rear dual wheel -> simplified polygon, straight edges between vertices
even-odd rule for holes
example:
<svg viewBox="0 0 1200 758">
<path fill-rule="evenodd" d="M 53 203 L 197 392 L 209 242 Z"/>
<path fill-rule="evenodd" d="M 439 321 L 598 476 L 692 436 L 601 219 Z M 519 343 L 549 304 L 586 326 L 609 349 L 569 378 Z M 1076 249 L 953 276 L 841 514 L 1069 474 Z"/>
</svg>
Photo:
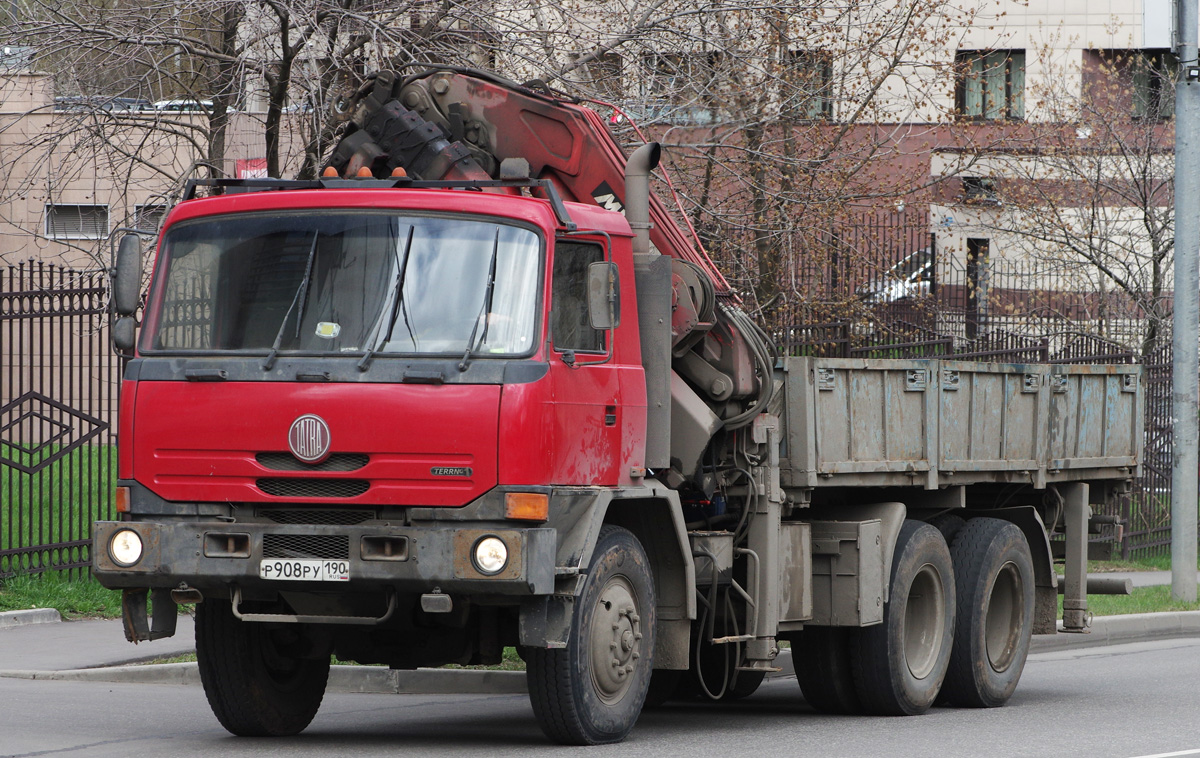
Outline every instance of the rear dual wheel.
<svg viewBox="0 0 1200 758">
<path fill-rule="evenodd" d="M 855 689 L 864 712 L 877 715 L 915 715 L 926 712 L 934 703 L 948 670 L 955 629 L 955 579 L 950 552 L 940 531 L 932 526 L 915 520 L 906 520 L 901 528 L 894 551 L 888 602 L 884 605 L 883 623 L 859 629 L 852 639 L 852 666 Z"/>
<path fill-rule="evenodd" d="M 855 684 L 851 663 L 851 639 L 856 629 L 836 627 L 818 627 L 812 626 L 791 635 L 792 658 L 798 681 L 805 700 L 817 711 L 832 714 L 855 714 L 862 711 Z"/>
<path fill-rule="evenodd" d="M 948 704 L 971 707 L 997 707 L 1007 701 L 1017 686 L 1030 646 L 1034 606 L 1034 575 L 1030 548 L 1022 531 L 1011 523 L 991 518 L 975 518 L 956 533 L 951 550 L 956 578 L 957 609 L 954 646 L 942 697 Z"/>
<path fill-rule="evenodd" d="M 980 517 L 966 522 L 956 516 L 931 525 L 909 520 L 902 527 L 894 553 L 889 597 L 882 624 L 860 629 L 809 627 L 793 637 L 793 660 L 804 697 L 815 709 L 829 713 L 867 713 L 883 715 L 913 715 L 925 712 L 936 700 L 958 706 L 989 707 L 1003 705 L 1015 690 L 1029 651 L 1034 607 L 1034 575 L 1030 548 L 1021 530 L 1010 522 Z M 946 546 L 946 533 L 953 537 L 952 548 Z"/>
</svg>

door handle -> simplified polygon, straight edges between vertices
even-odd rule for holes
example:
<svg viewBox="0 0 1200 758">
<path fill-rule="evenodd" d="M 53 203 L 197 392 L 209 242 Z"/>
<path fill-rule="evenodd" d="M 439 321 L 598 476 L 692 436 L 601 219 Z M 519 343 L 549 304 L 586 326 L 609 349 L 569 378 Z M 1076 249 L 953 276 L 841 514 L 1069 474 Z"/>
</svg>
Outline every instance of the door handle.
<svg viewBox="0 0 1200 758">
<path fill-rule="evenodd" d="M 605 426 L 615 426 L 617 418 L 616 413 L 616 405 L 610 405 L 605 407 L 605 413 L 604 420 Z"/>
</svg>

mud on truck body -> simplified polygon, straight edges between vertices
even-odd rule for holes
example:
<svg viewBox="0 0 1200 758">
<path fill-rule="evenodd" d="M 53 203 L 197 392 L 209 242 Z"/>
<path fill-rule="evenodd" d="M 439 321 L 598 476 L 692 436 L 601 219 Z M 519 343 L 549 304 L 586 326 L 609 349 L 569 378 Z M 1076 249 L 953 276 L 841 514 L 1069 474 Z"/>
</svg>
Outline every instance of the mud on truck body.
<svg viewBox="0 0 1200 758">
<path fill-rule="evenodd" d="M 1001 706 L 1016 688 L 1033 633 L 1056 632 L 1056 595 L 1064 591 L 1064 632 L 1087 631 L 1085 565 L 1091 505 L 1121 498 L 1140 465 L 1142 393 L 1138 366 L 1006 365 L 930 360 L 856 360 L 780 357 L 717 272 L 647 190 L 659 146 L 644 145 L 627 161 L 595 113 L 573 101 L 478 72 L 442 68 L 403 79 L 381 73 L 350 102 L 345 133 L 322 180 L 196 181 L 165 221 L 137 344 L 122 382 L 117 520 L 95 524 L 94 573 L 105 586 L 122 589 L 126 636 L 136 642 L 174 634 L 177 602 L 195 603 L 199 672 L 216 717 L 235 735 L 293 734 L 310 723 L 323 697 L 331 657 L 398 668 L 497 662 L 508 645 L 524 657 L 533 712 L 549 738 L 572 745 L 614 742 L 629 734 L 644 704 L 682 695 L 728 700 L 753 693 L 787 641 L 805 699 L 820 711 L 915 716 L 939 698 L 962 706 Z M 115 342 L 132 350 L 141 279 L 139 242 L 123 239 L 114 271 Z M 1056 579 L 1050 535 L 1065 538 L 1065 588 Z"/>
</svg>

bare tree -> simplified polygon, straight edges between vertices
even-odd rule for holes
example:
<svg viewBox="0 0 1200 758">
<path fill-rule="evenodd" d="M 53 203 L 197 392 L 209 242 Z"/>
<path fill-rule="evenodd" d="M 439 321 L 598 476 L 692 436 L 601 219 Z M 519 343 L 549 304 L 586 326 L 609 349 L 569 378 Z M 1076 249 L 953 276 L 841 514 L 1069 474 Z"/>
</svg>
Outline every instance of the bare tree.
<svg viewBox="0 0 1200 758">
<path fill-rule="evenodd" d="M 75 0 L 28 0 L 6 30 L 6 39 L 35 49 L 37 65 L 53 76 L 57 91 L 95 106 L 86 121 L 57 118 L 47 128 L 72 145 L 82 167 L 104 163 L 111 174 L 128 176 L 132 187 L 164 194 L 192 173 L 227 174 L 231 151 L 241 155 L 257 140 L 269 175 L 315 176 L 338 131 L 330 106 L 376 70 L 438 64 L 483 66 L 520 81 L 537 79 L 570 93 L 614 103 L 668 144 L 684 212 L 726 271 L 758 309 L 797 296 L 784 285 L 786 264 L 805 241 L 848 207 L 913 195 L 928 179 L 897 168 L 908 146 L 944 121 L 953 81 L 948 66 L 938 62 L 969 18 L 943 0 L 830 0 L 757 6 L 730 0 L 628 0 L 604 3 L 455 0 L 386 3 L 381 0 L 165 0 L 80 3 Z M 108 108 L 92 99 L 99 95 L 185 101 L 196 111 L 140 111 Z M 50 144 L 43 138 L 21 143 L 31 157 Z"/>
<path fill-rule="evenodd" d="M 575 89 L 615 103 L 673 148 L 668 153 L 687 214 L 707 246 L 755 308 L 763 310 L 804 295 L 788 291 L 786 267 L 805 242 L 826 231 L 848 208 L 887 205 L 899 198 L 915 199 L 929 182 L 929 175 L 906 170 L 904 154 L 941 127 L 953 107 L 952 53 L 953 37 L 972 17 L 939 0 L 900 4 L 875 0 L 791 3 L 762 7 L 712 0 L 704 3 L 658 4 L 659 21 L 643 34 L 597 36 L 600 44 L 566 62 L 557 76 Z"/>
</svg>

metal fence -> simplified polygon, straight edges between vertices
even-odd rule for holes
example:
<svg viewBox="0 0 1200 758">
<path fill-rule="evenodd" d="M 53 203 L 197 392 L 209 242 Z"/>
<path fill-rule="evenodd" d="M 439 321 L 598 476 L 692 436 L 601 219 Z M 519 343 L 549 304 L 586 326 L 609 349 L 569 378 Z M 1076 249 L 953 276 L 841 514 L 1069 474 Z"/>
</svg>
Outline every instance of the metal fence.
<svg viewBox="0 0 1200 758">
<path fill-rule="evenodd" d="M 959 360 L 1066 363 L 1143 363 L 1146 367 L 1146 425 L 1143 475 L 1134 483 L 1131 495 L 1116 506 L 1124 523 L 1120 529 L 1105 527 L 1104 538 L 1117 544 L 1123 557 L 1136 557 L 1162 551 L 1170 542 L 1171 429 L 1170 412 L 1171 369 L 1169 324 L 1157 324 L 1125 294 L 1095 283 L 1091 272 L 1037 259 L 1008 260 L 991 255 L 981 241 L 969 241 L 966 250 L 950 250 L 931 233 L 927 215 L 908 213 L 843 219 L 834 230 L 808 234 L 787 272 L 791 293 L 766 316 L 769 331 L 789 355 L 903 358 L 951 356 Z M 1147 351 L 1144 341 L 1153 328 L 1159 331 L 1155 346 Z"/>
<path fill-rule="evenodd" d="M 1131 362 L 1147 328 L 1147 317 L 1118 294 L 1084 286 L 1069 272 L 1031 262 L 1010 262 L 989 257 L 986 250 L 947 251 L 931 231 L 927 215 L 910 213 L 844 219 L 831 230 L 809 233 L 783 273 L 786 294 L 762 320 L 783 349 L 792 354 L 875 357 L 929 357 L 1022 362 Z M 49 264 L 32 263 L 0 269 L 0 523 L 0 576 L 57 569 L 78 570 L 89 565 L 90 522 L 112 517 L 116 462 L 116 417 L 120 365 L 108 346 L 105 277 L 102 273 L 74 271 Z M 1125 523 L 1115 536 L 1124 556 L 1145 555 L 1170 545 L 1171 385 L 1169 325 L 1145 360 L 1147 401 L 1144 474 L 1118 510 Z"/>
<path fill-rule="evenodd" d="M 77 271 L 49 264 L 31 263 L 0 268 L 0 525 L 0 578 L 16 574 L 61 570 L 82 574 L 90 563 L 91 521 L 112 518 L 116 465 L 116 415 L 119 385 L 119 364 L 108 344 L 106 278 L 102 273 Z"/>
</svg>

